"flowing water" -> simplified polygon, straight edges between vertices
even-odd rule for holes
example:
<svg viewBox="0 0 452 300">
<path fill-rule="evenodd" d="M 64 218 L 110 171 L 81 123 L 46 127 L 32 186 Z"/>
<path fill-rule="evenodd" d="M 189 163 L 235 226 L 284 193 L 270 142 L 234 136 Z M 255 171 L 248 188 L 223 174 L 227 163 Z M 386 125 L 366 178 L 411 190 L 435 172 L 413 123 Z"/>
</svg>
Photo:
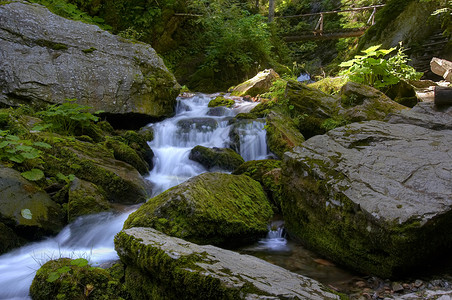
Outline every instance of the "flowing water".
<svg viewBox="0 0 452 300">
<path fill-rule="evenodd" d="M 209 147 L 231 147 L 237 150 L 246 161 L 264 159 L 271 155 L 267 150 L 263 120 L 252 121 L 246 120 L 230 121 L 239 113 L 249 111 L 256 104 L 236 99 L 236 105 L 231 108 L 208 108 L 207 104 L 215 95 L 197 94 L 187 98 L 179 98 L 176 116 L 152 125 L 155 138 L 149 143 L 154 153 L 154 168 L 146 178 L 153 184 L 153 196 L 192 177 L 207 171 L 204 167 L 188 158 L 190 150 L 197 145 Z M 86 258 L 93 264 L 97 265 L 118 259 L 113 242 L 114 235 L 121 230 L 124 222 L 138 206 L 132 206 L 115 213 L 104 213 L 82 217 L 64 228 L 57 236 L 27 245 L 0 256 L 0 299 L 29 299 L 28 291 L 36 271 L 46 261 L 61 257 Z M 252 254 L 292 271 L 344 289 L 354 276 L 286 238 L 282 220 L 277 220 L 270 225 L 268 236 L 254 245 L 241 249 L 240 252 Z"/>
<path fill-rule="evenodd" d="M 149 143 L 155 154 L 153 171 L 146 178 L 153 183 L 153 194 L 155 195 L 192 177 L 207 171 L 203 166 L 188 159 L 189 152 L 195 145 L 202 145 L 208 147 L 228 147 L 230 142 L 229 134 L 231 130 L 237 130 L 241 135 L 238 147 L 245 160 L 262 159 L 269 155 L 265 142 L 265 133 L 263 121 L 247 122 L 234 126 L 229 122 L 236 114 L 248 111 L 257 104 L 238 100 L 233 108 L 207 108 L 208 103 L 215 95 L 208 95 L 198 94 L 186 99 L 179 98 L 176 116 L 153 125 L 155 139 Z M 116 233 L 120 231 L 129 214 L 138 207 L 134 206 L 129 208 L 122 212 L 112 213 L 104 213 L 82 217 L 64 228 L 58 235 L 39 242 L 31 243 L 25 246 L 0 256 L 0 299 L 29 299 L 28 291 L 36 271 L 46 261 L 60 257 L 85 258 L 95 265 L 114 260 L 118 258 L 114 248 L 113 238 Z"/>
</svg>

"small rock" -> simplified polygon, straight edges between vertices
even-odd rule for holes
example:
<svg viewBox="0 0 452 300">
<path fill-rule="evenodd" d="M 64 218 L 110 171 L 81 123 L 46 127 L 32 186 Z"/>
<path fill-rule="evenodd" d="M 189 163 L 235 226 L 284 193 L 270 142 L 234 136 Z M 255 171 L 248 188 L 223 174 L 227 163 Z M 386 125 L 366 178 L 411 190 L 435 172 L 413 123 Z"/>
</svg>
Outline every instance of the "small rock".
<svg viewBox="0 0 452 300">
<path fill-rule="evenodd" d="M 424 285 L 423 281 L 421 280 L 416 280 L 414 284 L 415 287 L 418 288 L 419 288 L 423 285 Z"/>
<path fill-rule="evenodd" d="M 404 290 L 403 286 L 399 283 L 398 282 L 394 282 L 393 284 L 392 282 L 392 290 L 395 292 L 402 292 Z"/>
</svg>

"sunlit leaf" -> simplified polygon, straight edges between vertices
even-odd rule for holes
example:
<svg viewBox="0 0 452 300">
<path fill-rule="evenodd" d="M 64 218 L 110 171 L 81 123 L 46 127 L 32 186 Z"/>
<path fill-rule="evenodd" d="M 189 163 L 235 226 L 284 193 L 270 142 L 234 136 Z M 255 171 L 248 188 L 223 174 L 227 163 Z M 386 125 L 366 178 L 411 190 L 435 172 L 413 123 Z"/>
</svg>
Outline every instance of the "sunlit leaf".
<svg viewBox="0 0 452 300">
<path fill-rule="evenodd" d="M 32 170 L 20 173 L 26 179 L 32 181 L 36 181 L 42 179 L 44 176 L 44 174 L 42 170 L 38 169 L 32 169 Z"/>
<path fill-rule="evenodd" d="M 26 219 L 31 220 L 32 218 L 32 211 L 31 213 L 30 209 L 22 209 L 21 212 L 22 217 Z"/>
</svg>

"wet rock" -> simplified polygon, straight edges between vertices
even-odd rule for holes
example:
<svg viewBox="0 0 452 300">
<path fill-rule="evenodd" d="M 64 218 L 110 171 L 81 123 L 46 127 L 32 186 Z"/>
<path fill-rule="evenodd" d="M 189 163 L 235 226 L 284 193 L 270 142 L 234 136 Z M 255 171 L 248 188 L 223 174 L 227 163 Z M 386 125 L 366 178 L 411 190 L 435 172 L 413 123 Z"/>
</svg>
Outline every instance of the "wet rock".
<svg viewBox="0 0 452 300">
<path fill-rule="evenodd" d="M 135 149 L 131 148 L 129 143 L 127 144 L 122 142 L 116 138 L 106 138 L 105 146 L 113 151 L 113 155 L 115 159 L 125 162 L 131 165 L 143 175 L 149 172 L 149 164 L 139 155 Z M 146 142 L 144 141 L 140 145 L 136 143 L 134 145 L 137 150 L 140 150 L 140 146 L 145 147 L 144 151 L 144 155 L 147 155 L 146 150 L 150 149 Z M 127 135 L 133 139 L 131 136 L 134 131 L 129 131 L 131 133 Z M 136 133 L 135 137 L 139 137 Z M 129 142 L 131 140 L 125 140 Z"/>
<path fill-rule="evenodd" d="M 430 63 L 430 65 L 432 72 L 438 75 L 443 77 L 446 81 L 452 82 L 452 62 L 451 62 L 447 60 L 434 57 L 433 57 Z"/>
<path fill-rule="evenodd" d="M 107 199 L 105 192 L 101 189 L 92 183 L 76 178 L 72 182 L 69 188 L 68 193 L 68 221 L 70 222 L 74 221 L 78 217 L 84 215 L 97 213 L 111 210 L 111 206 Z"/>
<path fill-rule="evenodd" d="M 226 114 L 227 108 L 222 106 L 217 106 L 219 107 L 214 107 L 210 108 L 208 112 L 207 113 L 208 116 L 224 116 Z"/>
<path fill-rule="evenodd" d="M 437 131 L 406 124 L 392 124 L 376 121 L 356 123 L 330 131 L 325 135 L 313 137 L 291 152 L 286 152 L 283 167 L 285 199 L 282 203 L 282 211 L 285 217 L 287 230 L 309 246 L 336 261 L 362 272 L 372 273 L 386 278 L 418 270 L 418 266 L 436 258 L 444 251 L 450 251 L 452 202 L 450 186 L 452 163 L 449 157 L 452 146 L 452 131 Z"/>
<path fill-rule="evenodd" d="M 235 101 L 231 99 L 226 98 L 222 96 L 218 96 L 212 100 L 208 103 L 208 107 L 217 107 L 221 106 L 232 107 L 235 103 Z"/>
<path fill-rule="evenodd" d="M 167 236 L 154 229 L 137 227 L 121 231 L 115 238 L 115 247 L 121 259 L 127 266 L 127 270 L 132 269 L 134 275 L 126 278 L 126 285 L 131 294 L 133 299 L 150 299 L 156 297 L 166 299 L 314 299 L 340 299 L 336 295 L 330 292 L 322 285 L 314 280 L 288 271 L 284 269 L 251 256 L 245 255 L 211 246 L 200 246 L 181 239 Z"/>
<path fill-rule="evenodd" d="M 280 76 L 272 69 L 266 69 L 266 70 L 259 72 L 257 75 L 243 83 L 240 84 L 233 88 L 231 94 L 235 96 L 242 96 L 246 95 L 255 96 L 263 93 L 268 92 L 273 82 Z"/>
<path fill-rule="evenodd" d="M 6 253 L 10 250 L 23 244 L 24 240 L 17 236 L 11 228 L 0 222 L 0 254 Z"/>
<path fill-rule="evenodd" d="M 170 235 L 180 237 L 196 243 L 207 244 L 224 244 L 230 245 L 254 240 L 267 233 L 267 223 L 272 215 L 272 211 L 264 191 L 259 183 L 244 175 L 232 175 L 221 173 L 204 173 L 189 180 L 149 200 L 135 212 L 131 214 L 124 224 L 124 228 L 139 227 L 151 227 Z"/>
<path fill-rule="evenodd" d="M 233 171 L 239 166 L 244 163 L 243 158 L 233 150 L 229 148 L 219 148 L 215 147 L 211 148 L 200 146 L 196 146 L 190 151 L 189 158 L 191 160 L 198 162 L 209 170 L 218 168 L 224 170 L 229 171 Z"/>
<path fill-rule="evenodd" d="M 2 46 L 0 50 L 1 59 L 0 64 L 0 103 L 15 106 L 22 104 L 39 106 L 49 103 L 60 103 L 67 99 L 76 99 L 77 103 L 93 107 L 93 111 L 103 110 L 108 119 L 117 125 L 121 122 L 114 122 L 115 117 L 121 119 L 123 126 L 135 123 L 140 127 L 156 119 L 173 115 L 177 97 L 180 87 L 161 59 L 151 47 L 142 43 L 137 43 L 109 33 L 96 26 L 63 18 L 52 13 L 43 6 L 22 1 L 10 1 L 0 6 L 0 39 Z"/>
<path fill-rule="evenodd" d="M 178 120 L 177 126 L 178 126 L 180 130 L 178 131 L 181 133 L 187 133 L 191 131 L 189 130 L 196 130 L 202 132 L 208 132 L 212 131 L 217 128 L 218 124 L 216 120 L 212 118 L 194 118 L 190 119 L 183 119 L 179 121 Z"/>
<path fill-rule="evenodd" d="M 21 176 L 20 172 L 0 165 L 0 221 L 12 228 L 17 235 L 30 239 L 37 239 L 46 234 L 52 234 L 56 233 L 63 227 L 64 215 L 59 205 L 51 200 L 49 196 L 34 183 L 28 181 Z M 4 229 L 7 234 L 13 237 L 9 231 Z"/>
</svg>

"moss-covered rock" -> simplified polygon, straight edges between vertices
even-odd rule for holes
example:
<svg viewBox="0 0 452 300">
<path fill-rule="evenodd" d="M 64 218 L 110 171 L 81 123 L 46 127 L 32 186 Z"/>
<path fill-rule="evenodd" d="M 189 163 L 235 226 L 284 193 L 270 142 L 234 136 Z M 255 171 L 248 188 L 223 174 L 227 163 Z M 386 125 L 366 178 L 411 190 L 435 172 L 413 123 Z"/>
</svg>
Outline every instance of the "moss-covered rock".
<svg viewBox="0 0 452 300">
<path fill-rule="evenodd" d="M 37 272 L 30 288 L 30 295 L 33 300 L 39 300 L 58 299 L 62 300 L 91 299 L 105 300 L 110 299 L 121 300 L 128 296 L 122 289 L 122 284 L 118 281 L 106 270 L 99 268 L 95 268 L 80 262 L 80 259 L 74 260 L 67 258 L 61 258 L 56 260 L 51 260 L 44 264 Z"/>
<path fill-rule="evenodd" d="M 308 83 L 308 87 L 314 88 L 319 90 L 327 94 L 336 94 L 340 92 L 342 86 L 346 83 L 347 79 L 344 77 L 327 77 L 312 83 Z"/>
<path fill-rule="evenodd" d="M 389 113 L 395 113 L 408 108 L 394 101 L 378 90 L 372 87 L 352 82 L 348 82 L 342 87 L 340 95 L 341 97 L 341 102 L 343 109 L 340 110 L 339 114 L 343 116 L 348 120 L 353 122 L 375 120 L 384 120 Z"/>
<path fill-rule="evenodd" d="M 339 263 L 359 271 L 387 278 L 413 274 L 419 271 L 419 266 L 435 262 L 452 249 L 452 218 L 450 190 L 451 173 L 439 170 L 449 170 L 452 166 L 449 158 L 452 141 L 452 134 L 449 130 L 437 131 L 407 124 L 393 124 L 377 121 L 370 121 L 351 124 L 331 131 L 324 135 L 314 137 L 306 141 L 303 146 L 286 153 L 283 164 L 283 183 L 284 197 L 281 204 L 287 230 L 306 245 Z M 429 153 L 428 158 L 422 153 Z"/>
<path fill-rule="evenodd" d="M 208 107 L 212 107 L 225 106 L 230 107 L 234 105 L 235 103 L 235 101 L 231 99 L 228 99 L 222 96 L 219 96 L 215 98 L 208 103 Z"/>
<path fill-rule="evenodd" d="M 133 131 L 129 130 L 120 135 L 125 139 L 128 146 L 135 150 L 137 153 L 148 165 L 149 171 L 153 166 L 153 160 L 154 154 L 148 143 L 154 139 L 154 132 L 152 127 L 144 127 L 137 131 Z"/>
<path fill-rule="evenodd" d="M 63 227 L 64 216 L 63 212 L 58 204 L 52 201 L 48 195 L 35 184 L 28 181 L 17 171 L 0 165 L 0 221 L 12 228 L 17 235 L 30 239 L 38 239 L 44 235 L 57 233 Z"/>
<path fill-rule="evenodd" d="M 52 133 L 41 133 L 33 135 L 33 139 L 45 142 L 51 145 L 52 149 L 46 149 L 43 155 L 45 173 L 50 176 L 55 176 L 59 173 L 66 174 L 73 174 L 79 178 L 93 183 L 103 189 L 107 193 L 107 198 L 110 202 L 131 203 L 137 203 L 145 201 L 147 197 L 147 187 L 144 180 L 135 168 L 124 162 L 115 159 L 113 153 L 102 144 L 94 144 L 87 142 L 83 142 L 70 137 L 66 137 Z"/>
<path fill-rule="evenodd" d="M 266 125 L 267 135 L 266 134 L 268 148 L 279 157 L 283 157 L 284 152 L 292 150 L 295 146 L 300 146 L 305 140 L 303 136 L 297 128 L 292 119 L 282 113 L 275 111 L 273 111 L 267 115 L 266 121 Z"/>
<path fill-rule="evenodd" d="M 113 150 L 113 154 L 115 159 L 123 161 L 129 164 L 139 171 L 141 175 L 149 172 L 149 166 L 147 162 L 143 160 L 143 158 L 138 155 L 136 150 L 133 149 L 126 144 L 122 142 L 117 139 L 111 138 L 107 138 L 105 144 L 107 148 Z M 139 148 L 139 144 L 135 144 L 136 147 Z"/>
<path fill-rule="evenodd" d="M 271 109 L 277 105 L 277 102 L 273 100 L 263 99 L 262 98 L 261 102 L 250 111 L 251 114 L 256 115 L 256 117 L 264 118 L 271 110 Z"/>
<path fill-rule="evenodd" d="M 107 211 L 111 210 L 111 206 L 107 199 L 105 192 L 103 190 L 92 183 L 76 178 L 72 182 L 69 188 L 68 193 L 68 203 L 67 207 L 68 213 L 68 221 L 70 222 L 74 221 L 78 217 L 84 215 Z"/>
<path fill-rule="evenodd" d="M 306 139 L 307 138 L 327 132 L 322 125 L 325 120 L 332 118 L 337 115 L 340 107 L 340 102 L 338 97 L 334 97 L 319 90 L 293 80 L 287 82 L 285 94 L 287 99 L 290 110 L 290 116 L 297 121 L 297 127 Z"/>
<path fill-rule="evenodd" d="M 188 158 L 199 163 L 209 170 L 217 168 L 222 169 L 228 171 L 232 171 L 245 162 L 244 161 L 243 158 L 233 150 L 228 148 L 219 148 L 215 147 L 211 148 L 205 147 L 198 145 L 191 150 Z"/>
<path fill-rule="evenodd" d="M 129 216 L 125 223 L 123 228 L 140 227 L 152 227 L 170 235 L 180 237 L 201 244 L 225 244 L 229 245 L 245 241 L 251 241 L 267 233 L 267 222 L 272 215 L 272 211 L 266 195 L 259 183 L 244 175 L 232 175 L 220 173 L 204 173 L 166 191 L 150 200 Z"/>
<path fill-rule="evenodd" d="M 281 160 L 267 159 L 265 160 L 258 160 L 250 161 L 246 162 L 233 171 L 232 174 L 237 175 L 241 175 L 241 174 L 249 176 L 260 183 L 263 187 L 269 197 L 272 201 L 275 211 L 280 211 L 281 194 L 282 196 L 281 187 Z"/>
<path fill-rule="evenodd" d="M 241 254 L 209 245 L 200 246 L 175 237 L 170 237 L 152 228 L 135 227 L 121 231 L 115 238 L 115 247 L 122 261 L 127 265 L 126 276 L 126 285 L 134 300 L 151 299 L 204 299 L 208 300 L 253 299 L 339 299 L 339 297 L 329 291 L 326 287 L 314 280 L 291 272 L 252 256 Z"/>
<path fill-rule="evenodd" d="M 268 69 L 258 73 L 257 75 L 250 79 L 240 84 L 233 88 L 231 94 L 235 96 L 242 96 L 246 95 L 255 96 L 263 93 L 268 92 L 273 82 L 280 76 L 272 69 Z"/>
</svg>

